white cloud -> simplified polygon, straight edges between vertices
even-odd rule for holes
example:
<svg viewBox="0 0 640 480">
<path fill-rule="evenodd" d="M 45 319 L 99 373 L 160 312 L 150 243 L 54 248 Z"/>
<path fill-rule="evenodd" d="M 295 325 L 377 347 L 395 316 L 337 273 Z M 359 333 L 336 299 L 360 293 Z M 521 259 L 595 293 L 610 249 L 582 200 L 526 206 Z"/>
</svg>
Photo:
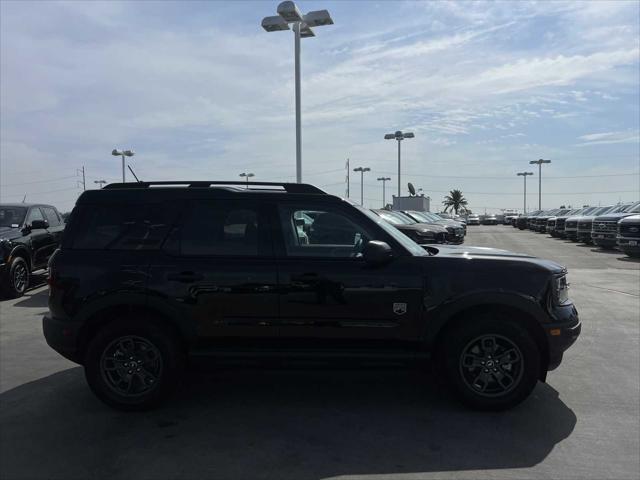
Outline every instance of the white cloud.
<svg viewBox="0 0 640 480">
<path fill-rule="evenodd" d="M 628 131 L 603 132 L 601 133 L 592 133 L 578 137 L 579 140 L 583 140 L 585 142 L 577 144 L 580 146 L 584 146 L 608 144 L 627 143 L 640 143 L 640 131 Z"/>
</svg>

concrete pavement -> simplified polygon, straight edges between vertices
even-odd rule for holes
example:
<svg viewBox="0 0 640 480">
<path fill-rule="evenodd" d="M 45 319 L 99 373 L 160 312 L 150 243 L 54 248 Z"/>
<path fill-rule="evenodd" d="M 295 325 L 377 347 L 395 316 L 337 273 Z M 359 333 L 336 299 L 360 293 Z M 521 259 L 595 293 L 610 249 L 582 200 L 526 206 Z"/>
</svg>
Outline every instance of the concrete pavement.
<svg viewBox="0 0 640 480">
<path fill-rule="evenodd" d="M 59 357 L 47 347 L 42 337 L 40 319 L 46 308 L 46 288 L 35 289 L 21 299 L 0 301 L 0 479 L 168 478 L 275 479 L 365 478 L 370 479 L 407 479 L 440 478 L 463 479 L 637 479 L 640 471 L 640 358 L 639 339 L 640 295 L 640 263 L 625 259 L 621 253 L 606 253 L 542 235 L 503 226 L 470 227 L 466 243 L 532 253 L 568 265 L 571 291 L 583 321 L 583 334 L 565 356 L 563 364 L 520 406 L 505 413 L 476 413 L 460 407 L 423 372 L 366 371 L 221 372 L 190 375 L 181 393 L 166 406 L 150 413 L 128 414 L 111 410 L 95 399 L 86 386 L 81 368 Z"/>
</svg>

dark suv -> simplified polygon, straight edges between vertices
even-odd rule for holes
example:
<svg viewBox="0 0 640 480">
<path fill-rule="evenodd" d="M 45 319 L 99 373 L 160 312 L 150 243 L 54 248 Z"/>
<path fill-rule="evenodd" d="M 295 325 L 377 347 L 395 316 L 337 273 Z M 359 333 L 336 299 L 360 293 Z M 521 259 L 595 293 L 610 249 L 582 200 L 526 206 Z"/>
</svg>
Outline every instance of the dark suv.
<svg viewBox="0 0 640 480">
<path fill-rule="evenodd" d="M 46 268 L 49 258 L 58 246 L 64 229 L 64 223 L 61 216 L 54 206 L 18 203 L 20 204 L 0 204 L 0 288 L 4 294 L 13 297 L 18 297 L 24 294 L 29 285 L 32 272 L 41 269 Z"/>
<path fill-rule="evenodd" d="M 304 184 L 221 182 L 155 182 L 113 185 L 82 193 L 71 215 L 61 247 L 50 260 L 49 312 L 42 322 L 47 343 L 68 359 L 84 365 L 87 381 L 96 395 L 110 406 L 132 410 L 153 407 L 174 388 L 184 367 L 198 364 L 284 366 L 340 365 L 367 366 L 418 364 L 429 359 L 460 399 L 475 408 L 496 410 L 512 407 L 528 397 L 538 380 L 545 381 L 547 371 L 559 366 L 564 352 L 578 337 L 581 327 L 575 307 L 569 299 L 565 268 L 553 262 L 497 249 L 442 245 L 421 247 L 371 211 Z"/>
</svg>

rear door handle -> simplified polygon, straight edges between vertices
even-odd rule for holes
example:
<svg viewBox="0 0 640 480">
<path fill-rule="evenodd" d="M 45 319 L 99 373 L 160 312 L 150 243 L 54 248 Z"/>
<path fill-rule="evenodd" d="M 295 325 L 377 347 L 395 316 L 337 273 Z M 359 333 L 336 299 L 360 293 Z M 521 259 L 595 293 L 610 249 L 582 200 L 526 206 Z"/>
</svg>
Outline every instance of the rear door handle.
<svg viewBox="0 0 640 480">
<path fill-rule="evenodd" d="M 193 272 L 179 272 L 181 273 L 168 274 L 167 279 L 171 281 L 175 281 L 185 283 L 191 283 L 205 279 L 203 275 Z"/>
</svg>

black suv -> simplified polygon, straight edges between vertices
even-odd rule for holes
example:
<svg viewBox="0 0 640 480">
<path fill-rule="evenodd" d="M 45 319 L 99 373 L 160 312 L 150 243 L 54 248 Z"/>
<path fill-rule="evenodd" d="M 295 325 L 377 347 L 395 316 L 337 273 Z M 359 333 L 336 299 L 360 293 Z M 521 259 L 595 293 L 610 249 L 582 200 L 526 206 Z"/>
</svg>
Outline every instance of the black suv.
<svg viewBox="0 0 640 480">
<path fill-rule="evenodd" d="M 111 406 L 134 411 L 154 406 L 174 388 L 184 367 L 203 364 L 232 365 L 251 363 L 263 366 L 341 365 L 366 366 L 414 364 L 430 359 L 460 399 L 475 408 L 496 410 L 512 407 L 527 397 L 539 380 L 560 363 L 565 350 L 577 339 L 581 328 L 576 309 L 569 299 L 565 268 L 553 262 L 496 249 L 444 245 L 421 247 L 371 211 L 305 184 L 221 182 L 154 182 L 110 185 L 81 194 L 72 213 L 61 247 L 50 259 L 49 311 L 42 323 L 47 343 L 66 357 L 84 366 L 88 383 L 97 396 Z"/>
<path fill-rule="evenodd" d="M 49 258 L 59 245 L 64 226 L 62 218 L 55 207 L 48 205 L 20 204 L 0 204 L 0 288 L 4 294 L 13 297 L 18 297 L 24 294 L 29 285 L 32 272 L 41 269 L 46 268 Z"/>
</svg>

